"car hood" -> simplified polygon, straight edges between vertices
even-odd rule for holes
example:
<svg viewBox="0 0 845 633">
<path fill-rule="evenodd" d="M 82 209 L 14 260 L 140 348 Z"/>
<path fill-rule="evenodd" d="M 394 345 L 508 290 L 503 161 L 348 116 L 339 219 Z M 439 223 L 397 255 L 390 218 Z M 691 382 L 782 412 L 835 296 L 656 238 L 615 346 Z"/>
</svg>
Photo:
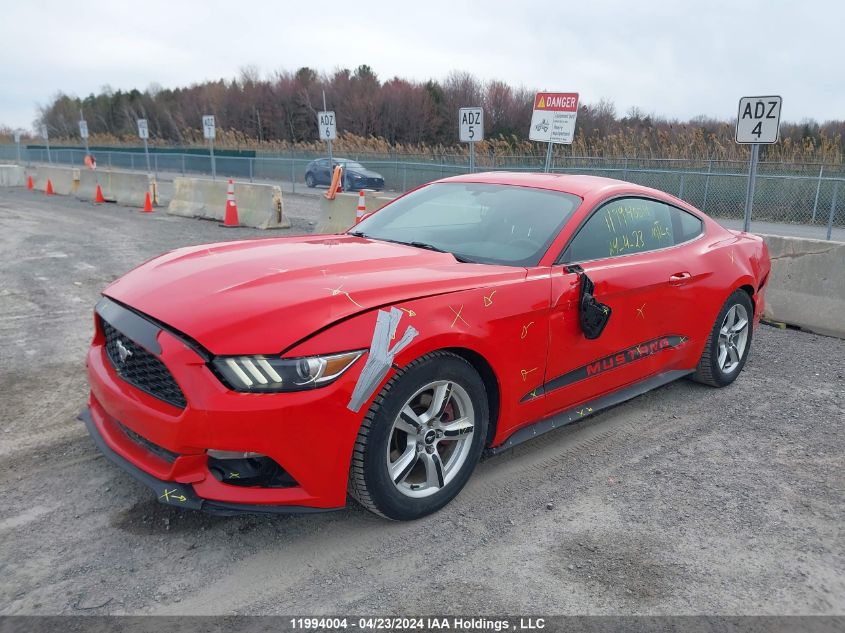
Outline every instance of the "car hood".
<svg viewBox="0 0 845 633">
<path fill-rule="evenodd" d="M 457 262 L 451 254 L 351 236 L 344 235 L 265 239 L 214 244 L 175 250 L 139 266 L 107 287 L 104 294 L 186 334 L 214 354 L 277 354 L 332 323 L 364 311 L 420 297 L 489 285 L 507 279 L 525 277 L 526 269 Z"/>
</svg>

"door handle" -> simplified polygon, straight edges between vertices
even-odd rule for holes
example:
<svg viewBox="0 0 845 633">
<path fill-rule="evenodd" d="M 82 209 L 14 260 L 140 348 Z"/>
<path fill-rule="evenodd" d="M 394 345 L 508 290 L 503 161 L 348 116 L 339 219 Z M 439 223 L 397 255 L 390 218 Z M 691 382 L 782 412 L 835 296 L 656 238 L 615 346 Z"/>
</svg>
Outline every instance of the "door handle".
<svg viewBox="0 0 845 633">
<path fill-rule="evenodd" d="M 687 280 L 691 278 L 691 274 L 685 271 L 673 274 L 669 278 L 669 283 L 673 285 L 679 285 L 683 283 Z"/>
</svg>

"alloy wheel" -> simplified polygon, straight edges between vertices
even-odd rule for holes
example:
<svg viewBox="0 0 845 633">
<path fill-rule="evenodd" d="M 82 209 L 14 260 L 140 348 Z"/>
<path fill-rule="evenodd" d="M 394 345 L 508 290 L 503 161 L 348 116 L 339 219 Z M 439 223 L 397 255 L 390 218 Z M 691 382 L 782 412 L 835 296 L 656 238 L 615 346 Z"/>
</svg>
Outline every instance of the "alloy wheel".
<svg viewBox="0 0 845 633">
<path fill-rule="evenodd" d="M 738 368 L 743 357 L 748 340 L 749 326 L 748 314 L 744 306 L 738 303 L 730 308 L 725 316 L 719 331 L 718 342 L 718 365 L 723 373 L 730 374 Z"/>
<path fill-rule="evenodd" d="M 453 381 L 435 381 L 427 384 L 415 392 L 405 403 L 392 425 L 386 456 L 388 471 L 395 486 L 403 495 L 419 498 L 434 494 L 447 485 L 458 473 L 469 456 L 476 424 L 475 414 L 470 396 L 462 386 Z"/>
</svg>

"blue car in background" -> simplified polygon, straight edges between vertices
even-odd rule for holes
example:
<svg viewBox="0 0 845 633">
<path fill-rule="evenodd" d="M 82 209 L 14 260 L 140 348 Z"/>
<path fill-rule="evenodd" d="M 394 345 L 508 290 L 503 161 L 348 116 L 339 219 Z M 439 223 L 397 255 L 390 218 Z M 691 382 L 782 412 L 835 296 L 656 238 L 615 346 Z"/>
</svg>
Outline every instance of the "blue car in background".
<svg viewBox="0 0 845 633">
<path fill-rule="evenodd" d="M 330 186 L 333 172 L 336 165 L 341 165 L 343 169 L 343 175 L 342 188 L 347 191 L 355 191 L 363 189 L 384 190 L 384 179 L 382 175 L 374 171 L 367 169 L 359 163 L 348 159 L 335 157 L 331 160 L 327 158 L 322 158 L 311 161 L 306 167 L 305 178 L 306 185 L 310 188 L 320 185 Z"/>
</svg>

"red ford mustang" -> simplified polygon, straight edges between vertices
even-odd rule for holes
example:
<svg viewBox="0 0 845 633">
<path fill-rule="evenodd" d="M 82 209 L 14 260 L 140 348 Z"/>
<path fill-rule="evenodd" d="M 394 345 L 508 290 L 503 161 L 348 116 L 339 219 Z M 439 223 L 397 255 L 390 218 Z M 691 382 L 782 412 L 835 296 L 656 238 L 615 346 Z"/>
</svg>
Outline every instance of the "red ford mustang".
<svg viewBox="0 0 845 633">
<path fill-rule="evenodd" d="M 730 384 L 742 370 L 763 305 L 770 264 L 764 241 L 752 235 L 726 230 L 690 205 L 662 192 L 615 180 L 583 176 L 489 173 L 450 178 L 426 185 L 390 203 L 345 234 L 252 240 L 178 249 L 142 265 L 108 287 L 95 313 L 96 332 L 87 359 L 91 389 L 89 407 L 81 416 L 98 446 L 108 457 L 152 488 L 161 502 L 215 513 L 309 511 L 343 507 L 349 494 L 367 508 L 390 519 L 412 519 L 439 510 L 460 492 L 484 450 L 499 451 L 686 375 L 716 387 Z"/>
</svg>

